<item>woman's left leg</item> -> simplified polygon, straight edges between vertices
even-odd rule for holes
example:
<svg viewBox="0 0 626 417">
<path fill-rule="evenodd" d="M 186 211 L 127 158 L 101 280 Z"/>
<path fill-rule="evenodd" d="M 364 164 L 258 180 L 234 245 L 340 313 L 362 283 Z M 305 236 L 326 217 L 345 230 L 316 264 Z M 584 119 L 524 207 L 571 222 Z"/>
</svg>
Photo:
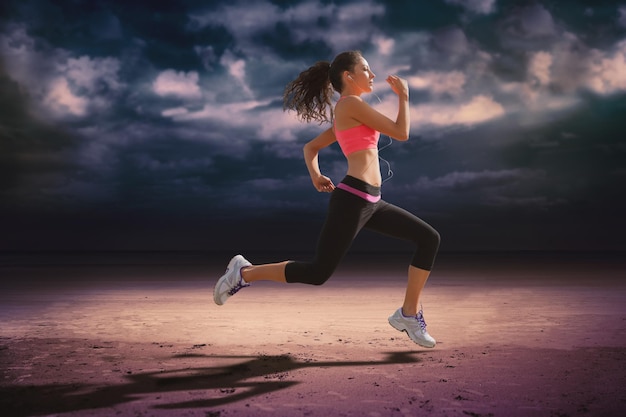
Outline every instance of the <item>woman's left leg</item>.
<svg viewBox="0 0 626 417">
<path fill-rule="evenodd" d="M 412 242 L 417 247 L 408 270 L 408 279 L 402 311 L 406 316 L 413 316 L 417 314 L 421 293 L 427 281 L 439 248 L 440 240 L 440 235 L 434 228 L 413 214 L 405 210 L 381 200 L 376 212 L 366 224 L 364 228 L 389 236 Z"/>
<path fill-rule="evenodd" d="M 388 319 L 391 326 L 400 331 L 405 331 L 414 342 L 422 346 L 430 348 L 436 346 L 436 340 L 426 331 L 426 324 L 421 309 L 418 310 L 420 296 L 428 278 L 438 250 L 440 239 L 438 232 L 422 220 L 405 210 L 380 200 L 374 214 L 366 224 L 365 228 L 390 236 L 413 242 L 416 247 L 416 251 L 409 267 L 407 284 L 403 306 L 395 311 Z"/>
<path fill-rule="evenodd" d="M 414 316 L 417 314 L 421 293 L 427 281 L 431 271 L 424 270 L 410 265 L 408 269 L 408 280 L 402 310 L 403 313 L 408 316 Z"/>
</svg>

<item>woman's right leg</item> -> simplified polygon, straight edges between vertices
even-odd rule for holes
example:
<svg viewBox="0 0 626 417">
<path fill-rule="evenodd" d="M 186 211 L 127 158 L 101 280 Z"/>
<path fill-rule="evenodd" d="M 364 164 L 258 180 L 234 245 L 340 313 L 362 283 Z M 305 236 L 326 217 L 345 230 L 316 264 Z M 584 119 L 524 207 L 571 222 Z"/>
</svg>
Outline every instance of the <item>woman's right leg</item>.
<svg viewBox="0 0 626 417">
<path fill-rule="evenodd" d="M 227 299 L 252 282 L 263 280 L 268 280 L 277 282 L 302 283 L 313 285 L 321 285 L 329 278 L 347 251 L 354 237 L 367 220 L 367 210 L 364 204 L 370 204 L 342 190 L 336 189 L 331 196 L 327 217 L 318 241 L 317 250 L 314 260 L 310 262 L 287 261 L 260 265 L 253 265 L 242 256 L 238 255 L 232 258 L 224 274 L 217 282 L 214 289 L 214 299 L 216 304 L 223 305 Z"/>
<path fill-rule="evenodd" d="M 285 261 L 283 262 L 259 265 L 253 265 L 243 268 L 241 272 L 242 277 L 246 283 L 250 283 L 262 280 L 266 280 L 284 283 L 286 282 L 285 273 L 285 266 L 290 261 Z"/>
<path fill-rule="evenodd" d="M 347 252 L 355 237 L 368 219 L 368 206 L 372 204 L 341 189 L 336 189 L 331 196 L 327 216 L 318 240 L 314 259 L 309 262 L 288 262 L 285 268 L 286 282 L 293 283 L 301 283 L 313 285 L 323 285 L 334 272 L 336 268 Z"/>
<path fill-rule="evenodd" d="M 349 248 L 355 236 L 362 227 L 366 220 L 366 216 L 362 216 L 363 210 L 368 204 L 361 199 L 338 189 L 332 194 L 325 223 L 319 235 L 315 257 L 311 262 L 289 261 L 258 265 L 251 265 L 242 269 L 241 274 L 246 283 L 264 280 L 279 282 L 302 283 L 313 285 L 321 285 L 328 280 Z"/>
</svg>

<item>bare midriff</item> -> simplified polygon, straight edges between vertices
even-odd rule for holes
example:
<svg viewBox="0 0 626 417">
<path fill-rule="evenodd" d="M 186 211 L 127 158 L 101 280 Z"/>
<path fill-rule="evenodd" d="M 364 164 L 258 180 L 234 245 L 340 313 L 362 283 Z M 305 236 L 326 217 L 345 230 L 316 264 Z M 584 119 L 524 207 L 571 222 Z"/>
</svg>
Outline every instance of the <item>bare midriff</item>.
<svg viewBox="0 0 626 417">
<path fill-rule="evenodd" d="M 359 179 L 373 186 L 380 186 L 382 181 L 380 170 L 378 155 L 378 149 L 366 149 L 351 153 L 347 158 L 348 164 L 348 169 L 347 174 Z"/>
</svg>

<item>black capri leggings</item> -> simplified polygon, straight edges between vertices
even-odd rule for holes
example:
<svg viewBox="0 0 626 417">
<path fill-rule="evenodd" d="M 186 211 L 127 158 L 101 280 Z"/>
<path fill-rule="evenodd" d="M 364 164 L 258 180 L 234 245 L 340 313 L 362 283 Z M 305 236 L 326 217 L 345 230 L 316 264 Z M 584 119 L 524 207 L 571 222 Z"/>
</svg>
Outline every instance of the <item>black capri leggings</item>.
<svg viewBox="0 0 626 417">
<path fill-rule="evenodd" d="M 310 262 L 291 261 L 286 265 L 285 274 L 287 283 L 302 283 L 314 285 L 321 285 L 327 281 L 347 252 L 357 234 L 363 228 L 412 242 L 417 246 L 411 264 L 418 268 L 431 271 L 439 247 L 440 239 L 439 233 L 427 223 L 405 210 L 381 200 L 370 202 L 354 193 L 367 194 L 368 198 L 380 196 L 380 187 L 375 187 L 349 175 L 341 182 L 353 191 L 347 191 L 338 187 L 331 194 L 327 216 L 318 240 L 315 258 Z"/>
</svg>

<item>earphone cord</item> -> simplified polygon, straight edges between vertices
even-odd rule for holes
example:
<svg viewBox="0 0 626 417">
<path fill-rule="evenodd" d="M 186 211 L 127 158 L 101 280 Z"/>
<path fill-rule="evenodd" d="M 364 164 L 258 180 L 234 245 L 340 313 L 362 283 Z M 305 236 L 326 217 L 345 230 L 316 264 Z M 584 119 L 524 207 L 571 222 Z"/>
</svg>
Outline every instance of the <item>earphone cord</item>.
<svg viewBox="0 0 626 417">
<path fill-rule="evenodd" d="M 383 183 L 389 180 L 393 177 L 394 174 L 391 168 L 389 161 L 385 159 L 380 156 L 380 152 L 390 146 L 393 142 L 393 141 L 389 136 L 389 143 L 378 149 L 379 155 L 378 153 L 378 158 L 387 165 L 387 173 L 388 177 L 384 179 L 383 178 Z"/>
<path fill-rule="evenodd" d="M 385 136 L 389 139 L 389 143 L 383 146 L 378 149 L 378 158 L 387 165 L 387 178 L 383 179 L 382 183 L 384 183 L 392 178 L 394 174 L 391 168 L 390 162 L 380 156 L 380 152 L 385 149 L 391 146 L 393 142 L 392 138 L 386 135 L 382 135 L 381 136 Z M 378 99 L 379 103 L 383 103 L 379 97 L 376 93 L 373 93 L 376 98 Z"/>
</svg>

